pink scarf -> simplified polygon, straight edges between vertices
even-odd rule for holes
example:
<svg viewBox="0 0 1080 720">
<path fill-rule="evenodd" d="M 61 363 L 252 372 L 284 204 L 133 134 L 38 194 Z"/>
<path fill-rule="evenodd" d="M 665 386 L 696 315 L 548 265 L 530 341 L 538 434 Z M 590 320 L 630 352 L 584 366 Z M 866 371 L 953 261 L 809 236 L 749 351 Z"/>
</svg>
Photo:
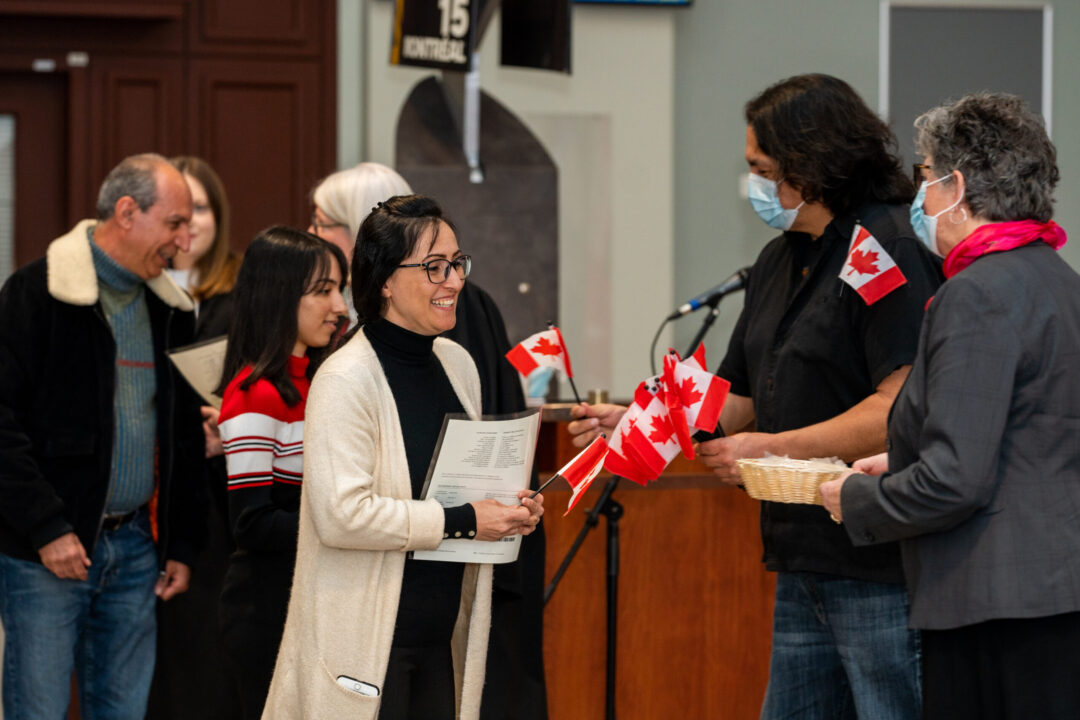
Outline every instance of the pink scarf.
<svg viewBox="0 0 1080 720">
<path fill-rule="evenodd" d="M 1053 221 L 1043 223 L 1033 220 L 991 223 L 981 226 L 964 239 L 949 252 L 945 260 L 943 271 L 946 278 L 950 278 L 966 268 L 977 258 L 988 253 L 1006 251 L 1041 240 L 1057 251 L 1066 243 L 1067 236 L 1063 228 Z"/>
</svg>

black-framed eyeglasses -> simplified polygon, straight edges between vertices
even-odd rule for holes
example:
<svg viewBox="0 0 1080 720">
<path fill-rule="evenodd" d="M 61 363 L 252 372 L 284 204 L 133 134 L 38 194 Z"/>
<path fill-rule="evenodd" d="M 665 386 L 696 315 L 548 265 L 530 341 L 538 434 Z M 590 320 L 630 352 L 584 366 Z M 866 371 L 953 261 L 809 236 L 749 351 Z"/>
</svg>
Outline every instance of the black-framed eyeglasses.
<svg viewBox="0 0 1080 720">
<path fill-rule="evenodd" d="M 913 163 L 913 174 L 912 176 L 914 185 L 917 191 L 925 179 L 922 171 L 925 170 L 929 171 L 933 169 L 931 165 L 920 163 Z"/>
<path fill-rule="evenodd" d="M 401 268 L 421 267 L 426 271 L 429 281 L 435 284 L 442 284 L 449 278 L 451 269 L 455 270 L 459 278 L 463 280 L 468 276 L 471 270 L 471 255 L 461 255 L 451 260 L 440 258 L 420 263 L 404 264 L 397 265 Z"/>
</svg>

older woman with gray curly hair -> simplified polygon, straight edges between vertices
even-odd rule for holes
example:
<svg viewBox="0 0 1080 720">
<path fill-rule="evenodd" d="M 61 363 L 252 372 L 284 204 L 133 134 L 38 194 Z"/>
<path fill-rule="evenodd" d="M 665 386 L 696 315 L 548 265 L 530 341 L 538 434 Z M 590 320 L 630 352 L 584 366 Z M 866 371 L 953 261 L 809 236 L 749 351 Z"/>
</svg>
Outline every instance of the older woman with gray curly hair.
<svg viewBox="0 0 1080 720">
<path fill-rule="evenodd" d="M 1080 718 L 1080 690 L 1074 671 L 1080 664 L 1080 371 L 1080 277 L 1054 252 L 1065 243 L 1065 231 L 1052 221 L 1053 191 L 1059 177 L 1055 151 L 1040 120 L 1014 95 L 976 94 L 929 111 L 916 121 L 921 187 L 912 207 L 912 224 L 925 242 L 945 258 L 946 280 L 927 309 L 914 366 L 894 405 L 889 424 L 889 453 L 855 462 L 853 470 L 820 488 L 825 504 L 857 546 L 900 540 L 911 603 L 910 625 L 922 630 L 924 718 Z"/>
</svg>

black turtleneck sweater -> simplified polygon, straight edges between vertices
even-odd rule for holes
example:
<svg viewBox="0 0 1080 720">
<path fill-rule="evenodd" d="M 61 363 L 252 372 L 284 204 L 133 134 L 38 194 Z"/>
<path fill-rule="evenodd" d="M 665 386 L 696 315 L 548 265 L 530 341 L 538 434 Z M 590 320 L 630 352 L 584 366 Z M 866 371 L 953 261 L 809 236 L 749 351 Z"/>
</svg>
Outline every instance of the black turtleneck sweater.
<svg viewBox="0 0 1080 720">
<path fill-rule="evenodd" d="M 398 411 L 409 470 L 413 499 L 419 499 L 438 440 L 444 417 L 448 413 L 464 413 L 464 409 L 433 349 L 434 337 L 414 333 L 385 320 L 364 325 L 363 331 L 370 342 L 384 371 Z M 464 565 L 457 563 L 410 560 L 406 560 L 393 645 L 399 647 L 424 647 L 449 644 L 459 608 Z M 475 512 L 470 504 L 445 509 L 444 537 L 475 537 Z"/>
</svg>

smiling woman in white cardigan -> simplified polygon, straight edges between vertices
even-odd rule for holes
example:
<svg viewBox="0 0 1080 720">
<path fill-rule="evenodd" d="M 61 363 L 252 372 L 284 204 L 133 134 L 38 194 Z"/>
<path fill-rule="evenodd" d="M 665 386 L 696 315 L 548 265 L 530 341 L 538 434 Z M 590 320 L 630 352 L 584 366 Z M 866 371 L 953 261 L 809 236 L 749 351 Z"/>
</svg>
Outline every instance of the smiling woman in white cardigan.
<svg viewBox="0 0 1080 720">
<path fill-rule="evenodd" d="M 301 502 L 297 559 L 287 624 L 263 718 L 426 718 L 478 719 L 491 607 L 491 566 L 425 562 L 406 559 L 408 551 L 435 548 L 447 535 L 487 540 L 533 532 L 543 512 L 542 497 L 531 501 L 523 490 L 520 507 L 489 500 L 444 510 L 435 500 L 417 500 L 446 412 L 481 413 L 479 382 L 475 366 L 465 349 L 437 335 L 454 326 L 455 305 L 471 262 L 458 248 L 456 233 L 435 202 L 421 196 L 393 197 L 372 211 L 361 227 L 352 266 L 353 292 L 362 327 L 323 365 L 313 382 L 308 400 L 305 437 L 305 490 Z"/>
</svg>

